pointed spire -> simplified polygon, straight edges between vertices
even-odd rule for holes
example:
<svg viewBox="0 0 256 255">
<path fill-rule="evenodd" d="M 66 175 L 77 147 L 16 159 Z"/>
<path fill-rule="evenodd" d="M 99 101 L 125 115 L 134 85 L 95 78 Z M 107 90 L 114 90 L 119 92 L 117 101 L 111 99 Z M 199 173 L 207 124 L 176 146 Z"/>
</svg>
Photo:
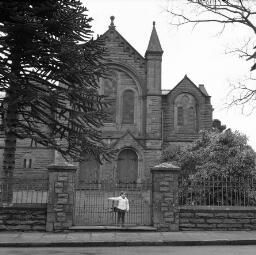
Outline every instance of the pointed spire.
<svg viewBox="0 0 256 255">
<path fill-rule="evenodd" d="M 162 55 L 163 51 L 156 31 L 155 24 L 155 20 L 153 23 L 153 27 L 149 42 L 148 47 L 146 53 L 152 52 L 157 53 L 161 53 Z"/>
<path fill-rule="evenodd" d="M 115 17 L 113 16 L 110 17 L 111 22 L 109 28 L 110 29 L 115 29 L 114 21 Z"/>
</svg>

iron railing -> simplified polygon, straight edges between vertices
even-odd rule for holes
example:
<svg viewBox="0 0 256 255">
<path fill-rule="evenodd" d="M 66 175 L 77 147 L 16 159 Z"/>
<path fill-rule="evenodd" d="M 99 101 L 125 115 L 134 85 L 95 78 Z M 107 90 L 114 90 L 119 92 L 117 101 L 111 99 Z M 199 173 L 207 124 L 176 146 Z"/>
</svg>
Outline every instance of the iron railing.
<svg viewBox="0 0 256 255">
<path fill-rule="evenodd" d="M 22 204 L 47 204 L 48 186 L 48 179 L 39 179 L 11 178 L 7 179 L 2 177 L 0 180 L 0 205 L 5 204 L 21 205 Z"/>
<path fill-rule="evenodd" d="M 192 180 L 188 178 L 181 177 L 179 181 L 179 204 L 181 205 L 202 206 L 206 205 L 209 206 L 256 206 L 256 179 L 254 178 L 224 177 L 213 177 L 206 179 L 196 180 Z"/>
<path fill-rule="evenodd" d="M 110 197 L 118 197 L 121 191 L 125 192 L 129 201 L 130 209 L 125 216 L 125 225 L 151 225 L 151 183 L 120 183 L 107 180 L 108 181 L 102 181 L 98 183 L 84 183 L 76 187 L 75 195 L 74 220 L 75 225 L 117 225 L 117 213 L 115 212 L 115 208 L 118 203 L 108 199 Z"/>
</svg>

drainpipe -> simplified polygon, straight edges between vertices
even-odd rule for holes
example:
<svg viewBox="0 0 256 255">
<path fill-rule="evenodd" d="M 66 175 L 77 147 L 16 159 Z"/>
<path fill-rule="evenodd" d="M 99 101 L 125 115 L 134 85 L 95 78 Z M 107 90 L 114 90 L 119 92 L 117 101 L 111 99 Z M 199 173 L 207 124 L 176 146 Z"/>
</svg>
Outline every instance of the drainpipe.
<svg viewBox="0 0 256 255">
<path fill-rule="evenodd" d="M 161 147 L 163 150 L 164 135 L 164 109 L 165 108 L 161 107 L 161 138 L 162 142 Z"/>
</svg>

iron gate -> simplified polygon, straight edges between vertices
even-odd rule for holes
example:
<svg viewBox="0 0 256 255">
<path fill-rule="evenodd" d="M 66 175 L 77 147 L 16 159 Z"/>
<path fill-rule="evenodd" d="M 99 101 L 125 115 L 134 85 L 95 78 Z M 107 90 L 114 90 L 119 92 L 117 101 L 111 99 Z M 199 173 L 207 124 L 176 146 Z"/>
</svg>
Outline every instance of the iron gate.
<svg viewBox="0 0 256 255">
<path fill-rule="evenodd" d="M 80 226 L 84 225 L 89 226 L 117 225 L 117 213 L 113 210 L 117 203 L 107 198 L 119 196 L 121 191 L 125 191 L 129 200 L 130 209 L 125 216 L 125 225 L 131 226 L 140 225 L 151 225 L 151 183 L 142 183 L 138 184 L 134 183 L 125 183 L 103 182 L 101 183 L 92 183 L 84 184 L 76 189 L 75 194 L 74 220 L 74 224 Z"/>
</svg>

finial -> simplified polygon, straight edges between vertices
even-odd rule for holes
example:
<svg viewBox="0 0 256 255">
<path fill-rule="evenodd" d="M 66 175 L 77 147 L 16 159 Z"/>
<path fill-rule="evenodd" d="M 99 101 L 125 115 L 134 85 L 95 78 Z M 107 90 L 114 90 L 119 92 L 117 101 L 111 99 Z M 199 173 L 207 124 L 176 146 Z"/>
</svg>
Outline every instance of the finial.
<svg viewBox="0 0 256 255">
<path fill-rule="evenodd" d="M 153 21 L 153 25 L 155 28 L 155 21 Z"/>
<path fill-rule="evenodd" d="M 114 21 L 115 17 L 113 16 L 110 17 L 111 23 L 109 27 L 110 28 L 115 28 Z"/>
</svg>

